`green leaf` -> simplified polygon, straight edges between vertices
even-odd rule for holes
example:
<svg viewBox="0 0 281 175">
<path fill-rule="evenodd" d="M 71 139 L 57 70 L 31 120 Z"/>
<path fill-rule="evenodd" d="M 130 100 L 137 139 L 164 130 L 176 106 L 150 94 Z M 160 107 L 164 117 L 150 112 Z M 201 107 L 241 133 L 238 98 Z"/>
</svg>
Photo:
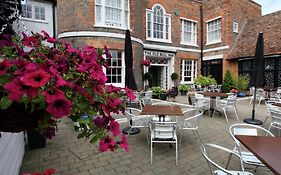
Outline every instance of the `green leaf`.
<svg viewBox="0 0 281 175">
<path fill-rule="evenodd" d="M 0 103 L 0 108 L 4 110 L 10 107 L 12 103 L 13 102 L 6 97 L 8 96 L 5 96 L 1 98 Z"/>
<path fill-rule="evenodd" d="M 98 135 L 96 135 L 90 140 L 90 144 L 91 142 L 92 144 L 97 142 L 99 139 Z"/>
</svg>

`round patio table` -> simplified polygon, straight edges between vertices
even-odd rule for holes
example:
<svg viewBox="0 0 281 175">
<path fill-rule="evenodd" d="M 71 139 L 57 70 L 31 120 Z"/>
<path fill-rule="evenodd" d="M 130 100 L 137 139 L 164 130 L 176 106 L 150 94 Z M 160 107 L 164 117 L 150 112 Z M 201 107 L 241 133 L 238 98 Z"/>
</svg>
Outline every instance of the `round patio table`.
<svg viewBox="0 0 281 175">
<path fill-rule="evenodd" d="M 204 92 L 200 93 L 202 94 L 206 97 L 210 97 L 210 107 L 209 111 L 210 110 L 212 115 L 211 114 L 211 118 L 212 116 L 214 112 L 218 112 L 221 116 L 222 115 L 220 111 L 216 110 L 215 109 L 216 101 L 216 97 L 224 98 L 228 97 L 228 94 L 219 92 Z M 206 112 L 205 110 L 204 113 Z"/>
</svg>

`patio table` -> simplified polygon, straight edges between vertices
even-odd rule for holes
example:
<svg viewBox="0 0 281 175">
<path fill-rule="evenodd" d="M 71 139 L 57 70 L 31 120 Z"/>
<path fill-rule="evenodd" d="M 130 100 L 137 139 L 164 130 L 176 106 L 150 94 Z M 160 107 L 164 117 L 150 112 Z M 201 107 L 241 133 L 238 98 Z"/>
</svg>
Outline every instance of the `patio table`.
<svg viewBox="0 0 281 175">
<path fill-rule="evenodd" d="M 217 110 L 215 110 L 216 97 L 218 97 L 225 98 L 229 96 L 225 93 L 217 92 L 204 92 L 200 93 L 207 97 L 210 97 L 210 109 L 209 109 L 211 112 L 212 115 L 214 112 L 218 112 L 221 116 L 221 112 Z"/>
<path fill-rule="evenodd" d="M 271 170 L 274 174 L 279 175 L 281 174 L 281 146 L 281 139 L 280 137 L 260 136 L 253 136 L 239 135 L 234 136 L 249 150 L 262 162 Z"/>
<path fill-rule="evenodd" d="M 165 115 L 169 115 L 182 116 L 184 115 L 181 110 L 180 106 L 176 105 L 145 105 L 142 110 L 140 114 L 143 115 L 157 115 L 159 116 L 159 120 L 161 120 L 161 117 L 163 117 L 163 121 L 165 121 Z"/>
</svg>

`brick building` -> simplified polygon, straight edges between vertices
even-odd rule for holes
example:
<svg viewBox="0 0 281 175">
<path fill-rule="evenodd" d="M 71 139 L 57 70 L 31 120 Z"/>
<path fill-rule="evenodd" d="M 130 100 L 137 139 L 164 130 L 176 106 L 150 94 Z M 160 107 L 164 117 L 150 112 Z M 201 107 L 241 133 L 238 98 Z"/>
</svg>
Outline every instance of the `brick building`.
<svg viewBox="0 0 281 175">
<path fill-rule="evenodd" d="M 170 76 L 175 71 L 180 77 L 179 83 L 189 84 L 193 83 L 196 76 L 202 73 L 206 75 L 212 74 L 220 84 L 224 74 L 227 69 L 231 69 L 235 75 L 238 71 L 239 55 L 235 54 L 243 33 L 251 21 L 258 21 L 262 18 L 260 5 L 250 0 L 206 0 L 202 3 L 203 15 L 200 15 L 200 1 L 194 2 L 187 0 L 89 0 L 82 1 L 65 0 L 59 0 L 57 3 L 58 37 L 66 40 L 72 43 L 76 46 L 91 45 L 97 48 L 101 48 L 105 45 L 110 49 L 113 59 L 109 62 L 111 69 L 106 71 L 108 82 L 121 87 L 125 85 L 124 41 L 126 29 L 130 29 L 132 38 L 133 50 L 133 69 L 138 89 L 144 88 L 143 74 L 148 71 L 153 74 L 152 86 L 160 86 L 167 89 L 174 86 Z M 147 68 L 140 65 L 141 59 L 148 59 L 152 62 L 151 67 Z M 201 40 L 201 19 L 203 19 L 203 36 Z M 201 52 L 203 53 L 202 64 L 201 63 Z M 250 45 L 255 45 L 256 41 L 249 44 Z M 203 46 L 201 51 L 201 41 Z"/>
</svg>

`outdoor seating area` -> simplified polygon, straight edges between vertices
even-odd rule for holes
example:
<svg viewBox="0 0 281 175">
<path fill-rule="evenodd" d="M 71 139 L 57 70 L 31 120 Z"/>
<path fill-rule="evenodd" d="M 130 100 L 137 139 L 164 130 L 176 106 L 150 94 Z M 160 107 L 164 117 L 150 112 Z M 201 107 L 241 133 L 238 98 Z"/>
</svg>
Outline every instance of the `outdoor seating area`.
<svg viewBox="0 0 281 175">
<path fill-rule="evenodd" d="M 55 139 L 47 143 L 47 147 L 39 150 L 27 151 L 21 170 L 22 172 L 45 168 L 56 168 L 59 173 L 64 174 L 107 174 L 143 174 L 182 174 L 188 172 L 191 174 L 210 174 L 210 170 L 220 174 L 238 174 L 238 173 L 262 175 L 271 175 L 275 174 L 263 164 L 248 150 L 248 154 L 254 158 L 262 168 L 258 168 L 255 166 L 248 165 L 247 159 L 242 158 L 245 152 L 240 150 L 240 147 L 245 149 L 239 141 L 235 138 L 235 134 L 251 135 L 259 133 L 253 130 L 260 129 L 265 130 L 268 136 L 278 136 L 279 132 L 278 128 L 272 126 L 271 120 L 267 119 L 263 126 L 246 129 L 248 132 L 241 132 L 241 127 L 245 128 L 249 124 L 240 124 L 242 120 L 251 116 L 250 110 L 249 97 L 237 98 L 236 104 L 239 121 L 235 118 L 235 113 L 229 113 L 228 124 L 224 117 L 216 114 L 212 117 L 209 117 L 208 113 L 203 114 L 203 110 L 197 110 L 197 107 L 188 104 L 187 96 L 178 96 L 175 102 L 164 101 L 156 99 L 150 99 L 152 104 L 145 104 L 135 108 L 127 108 L 125 116 L 121 114 L 114 117 L 120 122 L 121 128 L 125 128 L 129 126 L 140 129 L 140 133 L 133 135 L 128 134 L 129 153 L 117 149 L 114 153 L 110 152 L 102 153 L 97 152 L 98 145 L 93 145 L 84 140 L 78 140 L 73 133 L 73 127 L 70 121 L 66 120 L 60 123 L 60 131 Z M 256 118 L 263 121 L 269 115 L 271 118 L 272 113 L 268 113 L 267 105 L 260 103 L 260 107 L 256 109 Z M 208 152 L 209 149 L 215 149 L 211 152 Z M 279 109 L 276 105 L 273 109 Z M 128 120 L 121 120 L 124 118 Z M 222 151 L 223 153 L 216 153 Z"/>
</svg>

